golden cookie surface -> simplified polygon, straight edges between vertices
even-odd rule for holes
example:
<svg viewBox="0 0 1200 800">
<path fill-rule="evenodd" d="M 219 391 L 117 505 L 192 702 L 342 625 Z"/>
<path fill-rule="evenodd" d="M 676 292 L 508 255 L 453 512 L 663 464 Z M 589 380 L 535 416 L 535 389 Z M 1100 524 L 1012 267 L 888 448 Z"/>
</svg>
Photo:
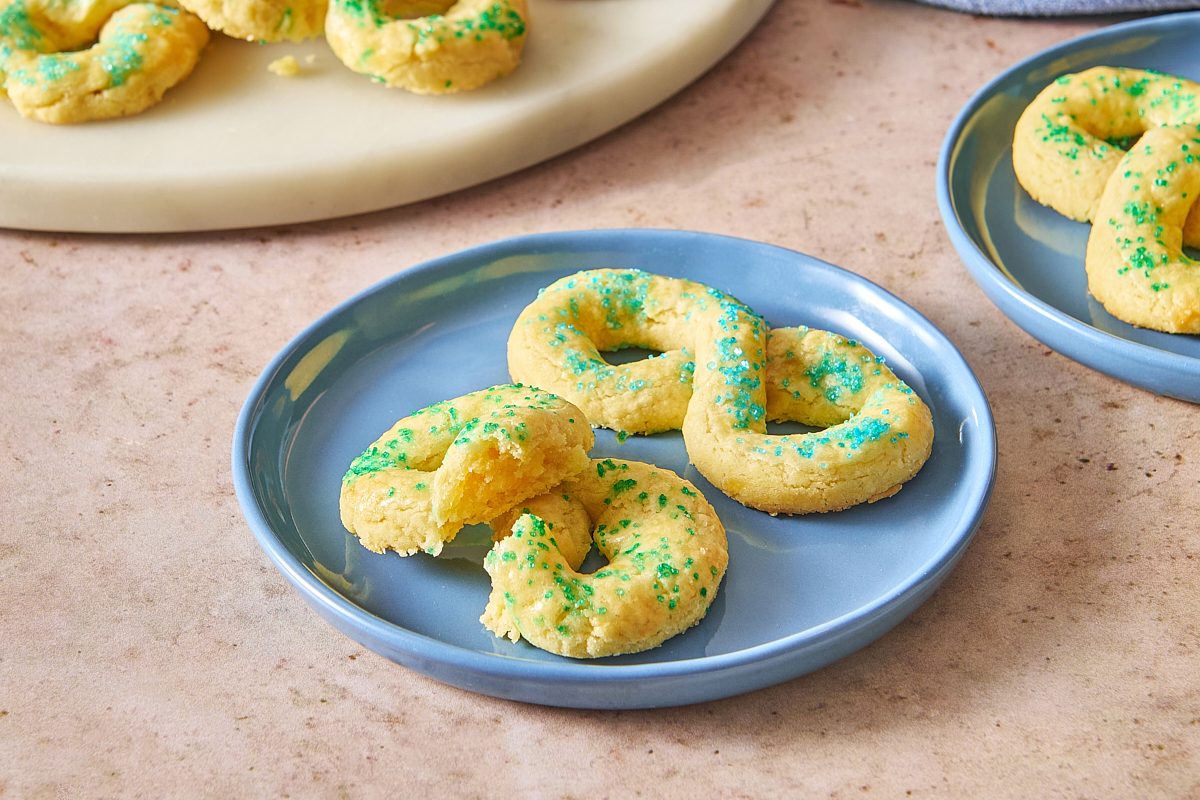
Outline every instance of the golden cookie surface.
<svg viewBox="0 0 1200 800">
<path fill-rule="evenodd" d="M 738 300 L 704 284 L 632 270 L 589 270 L 559 280 L 544 289 L 519 316 L 508 343 L 509 370 L 514 379 L 545 387 L 581 407 L 593 423 L 636 434 L 681 428 L 690 459 L 706 478 L 739 502 L 772 513 L 810 513 L 836 510 L 889 496 L 918 471 L 931 452 L 933 429 L 929 408 L 879 360 L 857 343 L 824 332 L 805 329 L 769 329 L 761 318 Z M 663 352 L 633 364 L 610 365 L 600 351 L 639 346 Z M 774 435 L 766 433 L 767 420 L 798 422 L 827 429 L 806 434 Z M 769 337 L 788 346 L 768 347 Z"/>
<path fill-rule="evenodd" d="M 1013 166 L 1019 183 L 1037 201 L 1076 221 L 1093 221 L 1105 185 L 1130 145 L 1146 131 L 1156 127 L 1200 121 L 1200 84 L 1172 75 L 1137 69 L 1103 66 L 1061 76 L 1039 93 L 1020 116 L 1015 128 L 1013 142 Z M 1200 245 L 1200 216 L 1187 226 L 1186 241 Z"/>
<path fill-rule="evenodd" d="M 391 549 L 405 556 L 420 550 L 435 556 L 467 524 L 485 522 L 586 468 L 594 436 L 583 413 L 562 398 L 528 387 L 505 384 L 430 405 L 398 421 L 356 458 L 343 478 L 339 507 L 343 524 L 368 549 L 379 553 Z"/>
<path fill-rule="evenodd" d="M 389 87 L 402 88 L 418 94 L 444 94 L 475 89 L 512 72 L 520 62 L 527 31 L 527 0 L 460 0 L 456 2 L 407 1 L 386 4 L 380 0 L 331 0 L 326 20 L 326 36 L 332 49 L 347 67 Z"/>
<path fill-rule="evenodd" d="M 45 122 L 62 124 L 113 118 L 141 112 L 159 102 L 166 91 L 190 75 L 208 38 L 208 30 L 195 16 L 175 8 L 150 3 L 104 2 L 63 3 L 52 0 L 13 0 L 0 13 L 0 87 L 22 116 Z"/>
<path fill-rule="evenodd" d="M 1134 325 L 1172 333 L 1200 333 L 1200 264 L 1183 253 L 1185 223 L 1200 194 L 1200 126 L 1192 124 L 1174 127 L 1160 127 L 1147 132 L 1125 156 L 1104 190 L 1088 242 L 1085 262 L 1089 290 L 1111 314 Z"/>
<path fill-rule="evenodd" d="M 202 19 L 208 27 L 234 38 L 263 42 L 300 41 L 319 36 L 323 33 L 327 4 L 326 0 L 178 0 L 182 6 Z"/>
<path fill-rule="evenodd" d="M 639 462 L 606 459 L 592 461 L 592 468 L 554 488 L 553 505 L 535 504 L 518 516 L 508 532 L 498 523 L 499 540 L 484 560 L 492 582 L 492 592 L 481 622 L 498 636 L 526 640 L 540 648 L 568 657 L 593 658 L 649 650 L 701 621 L 713 603 L 729 560 L 725 530 L 714 510 L 693 485 L 667 470 Z M 577 571 L 592 540 L 609 563 L 591 574 Z"/>
</svg>

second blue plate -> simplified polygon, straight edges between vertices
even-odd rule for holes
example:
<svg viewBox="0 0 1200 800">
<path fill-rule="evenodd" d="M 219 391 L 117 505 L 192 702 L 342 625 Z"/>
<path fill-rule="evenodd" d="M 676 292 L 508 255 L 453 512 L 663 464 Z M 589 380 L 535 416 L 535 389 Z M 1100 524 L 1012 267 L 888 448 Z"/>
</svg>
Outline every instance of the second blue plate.
<svg viewBox="0 0 1200 800">
<path fill-rule="evenodd" d="M 948 574 L 979 524 L 992 486 L 996 451 L 992 417 L 979 385 L 958 352 L 928 321 L 891 295 L 858 276 L 793 251 L 742 240 L 684 232 L 635 230 L 579 232 L 523 237 L 472 249 L 409 269 L 331 311 L 293 341 L 269 365 L 244 404 L 233 443 L 233 475 L 241 506 L 260 545 L 286 578 L 327 621 L 368 648 L 447 683 L 499 697 L 560 706 L 622 708 L 674 705 L 713 699 L 764 687 L 823 666 L 873 641 L 915 609 Z M 930 462 L 896 497 L 836 514 L 778 518 L 743 507 L 714 489 L 689 465 L 679 433 L 617 441 L 610 431 L 599 431 L 593 455 L 648 461 L 676 471 L 695 483 L 713 504 L 730 533 L 730 567 L 719 594 L 704 622 L 653 651 L 587 662 L 573 661 L 495 637 L 478 622 L 491 587 L 481 562 L 490 542 L 486 528 L 467 529 L 437 558 L 373 554 L 342 529 L 337 512 L 341 477 L 353 457 L 395 420 L 434 401 L 508 381 L 504 343 L 517 314 L 543 286 L 572 271 L 602 267 L 633 267 L 694 279 L 734 293 L 777 326 L 808 324 L 859 339 L 887 361 L 932 407 L 936 437 Z"/>
<path fill-rule="evenodd" d="M 1083 262 L 1090 225 L 1074 222 L 1033 201 L 1016 182 L 1011 159 L 1012 136 L 1017 118 L 1038 92 L 1060 75 L 1099 65 L 1151 68 L 1200 81 L 1200 13 L 1188 13 L 1119 24 L 1061 44 L 1014 66 L 984 87 L 967 104 L 949 130 L 941 154 L 937 174 L 939 206 L 951 240 L 973 277 L 992 301 L 1019 326 L 1050 347 L 1087 366 L 1155 393 L 1200 403 L 1200 336 L 1169 334 L 1134 327 L 1111 316 L 1087 291 Z"/>
</svg>

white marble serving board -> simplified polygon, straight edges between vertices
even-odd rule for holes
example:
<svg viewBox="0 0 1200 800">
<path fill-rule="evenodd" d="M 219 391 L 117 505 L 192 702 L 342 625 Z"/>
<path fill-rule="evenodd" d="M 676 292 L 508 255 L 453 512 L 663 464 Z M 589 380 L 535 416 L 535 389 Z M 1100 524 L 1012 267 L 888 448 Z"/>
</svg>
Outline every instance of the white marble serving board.
<svg viewBox="0 0 1200 800">
<path fill-rule="evenodd" d="M 158 106 L 136 117 L 72 126 L 51 126 L 23 119 L 0 99 L 0 227 L 81 232 L 151 232 L 208 230 L 301 222 L 378 210 L 468 187 L 547 159 L 598 136 L 658 104 L 699 76 L 733 48 L 769 9 L 772 0 L 531 0 L 531 24 L 523 63 L 513 75 L 474 92 L 440 97 L 422 97 L 381 87 L 341 66 L 323 40 L 299 44 L 258 45 L 215 35 L 195 72 Z M 268 72 L 268 63 L 290 53 L 306 68 L 301 76 L 285 79 Z"/>
</svg>

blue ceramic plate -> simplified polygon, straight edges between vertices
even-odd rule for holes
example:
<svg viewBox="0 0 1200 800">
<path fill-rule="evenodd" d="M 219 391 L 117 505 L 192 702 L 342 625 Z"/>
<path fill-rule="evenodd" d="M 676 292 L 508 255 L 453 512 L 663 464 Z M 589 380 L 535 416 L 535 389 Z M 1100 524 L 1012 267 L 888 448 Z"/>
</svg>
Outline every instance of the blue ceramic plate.
<svg viewBox="0 0 1200 800">
<path fill-rule="evenodd" d="M 990 408 L 973 374 L 950 342 L 917 312 L 862 278 L 807 256 L 759 243 L 696 233 L 631 230 L 578 232 L 523 237 L 482 246 L 411 268 L 338 307 L 306 330 L 273 360 L 252 390 L 239 419 L 233 446 L 233 474 L 241 506 L 261 546 L 284 575 L 327 621 L 368 648 L 444 682 L 499 697 L 571 707 L 630 708 L 676 705 L 723 697 L 774 684 L 822 667 L 878 638 L 928 597 L 953 567 L 979 523 L 993 483 L 996 451 Z M 734 293 L 778 326 L 808 324 L 859 339 L 887 361 L 932 406 L 936 435 L 932 458 L 895 498 L 835 514 L 776 518 L 731 502 L 690 467 L 678 433 L 618 441 L 609 431 L 599 431 L 594 455 L 649 461 L 674 470 L 693 481 L 715 506 L 729 531 L 731 564 L 719 595 L 703 623 L 649 652 L 586 662 L 574 661 L 495 637 L 478 622 L 490 588 L 481 562 L 489 540 L 486 528 L 469 528 L 437 558 L 372 554 L 343 530 L 338 517 L 340 478 L 353 457 L 395 420 L 424 405 L 508 380 L 504 347 L 510 326 L 539 289 L 571 271 L 602 267 L 634 267 L 698 280 Z"/>
<path fill-rule="evenodd" d="M 969 101 L 950 128 L 942 149 L 938 169 L 938 203 L 952 242 L 972 275 L 993 302 L 1019 326 L 1046 345 L 1087 366 L 1152 392 L 1200 403 L 1200 336 L 1159 333 L 1133 327 L 1111 316 L 1088 294 L 1083 259 L 1090 226 L 1072 221 L 1036 203 L 1017 185 L 1011 162 L 1011 140 L 1017 118 L 1034 96 L 1059 75 L 1099 65 L 1151 68 L 1200 80 L 1200 13 L 1170 15 L 1116 25 L 1067 42 L 1020 63 L 988 84 Z"/>
</svg>

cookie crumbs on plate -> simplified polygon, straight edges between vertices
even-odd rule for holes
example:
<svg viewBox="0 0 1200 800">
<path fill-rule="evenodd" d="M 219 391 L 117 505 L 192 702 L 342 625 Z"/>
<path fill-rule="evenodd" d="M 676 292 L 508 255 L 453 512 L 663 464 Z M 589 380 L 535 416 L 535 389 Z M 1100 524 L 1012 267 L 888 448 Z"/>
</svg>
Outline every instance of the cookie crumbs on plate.
<svg viewBox="0 0 1200 800">
<path fill-rule="evenodd" d="M 292 55 L 287 55 L 271 62 L 267 67 L 269 71 L 276 75 L 283 77 L 296 77 L 302 72 L 301 68 L 296 58 Z"/>
</svg>

